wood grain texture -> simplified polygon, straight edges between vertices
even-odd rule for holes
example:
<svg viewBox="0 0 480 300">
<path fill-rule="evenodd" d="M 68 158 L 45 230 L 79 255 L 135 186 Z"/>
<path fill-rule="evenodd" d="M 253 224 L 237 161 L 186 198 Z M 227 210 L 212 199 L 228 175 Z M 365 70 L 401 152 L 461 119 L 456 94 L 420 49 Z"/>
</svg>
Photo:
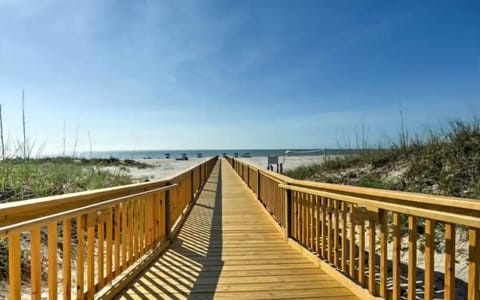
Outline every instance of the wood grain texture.
<svg viewBox="0 0 480 300">
<path fill-rule="evenodd" d="M 40 229 L 33 229 L 31 232 L 31 275 L 32 273 L 31 280 L 31 299 L 41 299 L 41 266 L 41 234 Z"/>
<path fill-rule="evenodd" d="M 424 299 L 427 300 L 433 300 L 434 278 L 434 259 L 435 249 L 434 238 L 435 240 L 434 233 L 435 235 L 434 228 L 434 221 L 426 218 L 425 223 L 425 237 L 426 235 L 425 242 L 425 276 Z"/>
<path fill-rule="evenodd" d="M 401 216 L 397 213 L 393 213 L 393 230 L 392 234 L 393 244 L 393 256 L 392 265 L 393 273 L 392 287 L 393 291 L 392 298 L 394 300 L 399 300 L 401 296 L 400 283 L 401 278 L 400 275 L 400 257 L 401 251 L 400 253 L 401 243 Z"/>
<path fill-rule="evenodd" d="M 76 276 L 77 280 L 76 295 L 77 299 L 82 299 L 84 294 L 84 251 L 85 251 L 84 247 L 85 233 L 84 229 L 85 223 L 85 217 L 80 215 L 77 219 L 77 236 L 78 242 L 76 250 L 77 250 L 76 268 L 77 274 Z"/>
<path fill-rule="evenodd" d="M 48 242 L 47 246 L 48 250 L 48 289 L 49 299 L 57 299 L 57 288 L 58 284 L 57 279 L 57 223 L 51 223 L 48 227 Z"/>
<path fill-rule="evenodd" d="M 469 231 L 469 272 L 468 279 L 469 277 L 468 292 L 468 299 L 476 300 L 480 299 L 479 283 L 480 279 L 480 267 L 479 262 L 480 242 L 479 240 L 480 236 L 480 232 L 478 229 L 474 229 L 470 228 Z"/>
<path fill-rule="evenodd" d="M 358 299 L 353 293 L 319 268 L 303 255 L 290 247 L 285 241 L 283 233 L 277 230 L 271 218 L 247 187 L 224 160 L 220 169 L 218 165 L 207 182 L 196 203 L 181 230 L 169 249 L 150 266 L 117 297 L 125 299 L 168 298 L 180 299 L 213 298 L 268 298 L 287 299 L 295 297 L 331 299 Z"/>
<path fill-rule="evenodd" d="M 445 299 L 454 299 L 455 295 L 455 224 L 445 224 L 445 285 Z"/>
<path fill-rule="evenodd" d="M 72 241 L 71 236 L 71 219 L 66 219 L 63 223 L 63 260 L 62 258 L 63 264 L 63 300 L 67 300 L 71 299 L 71 245 Z"/>
<path fill-rule="evenodd" d="M 408 216 L 408 235 L 409 239 L 408 246 L 408 300 L 416 300 L 416 285 L 417 273 L 416 275 L 417 269 L 416 265 L 417 263 L 417 218 L 413 216 Z"/>
<path fill-rule="evenodd" d="M 20 234 L 17 234 L 8 236 L 9 256 L 8 268 L 9 276 L 9 299 L 20 299 L 21 295 L 21 276 L 20 243 Z"/>
<path fill-rule="evenodd" d="M 376 247 L 376 243 L 375 232 L 376 234 L 375 226 L 375 222 L 370 220 L 369 221 L 369 231 L 368 229 L 369 237 L 369 248 L 368 269 L 368 287 L 371 294 L 375 294 L 376 281 L 375 280 L 375 257 L 376 253 L 375 251 Z"/>
</svg>

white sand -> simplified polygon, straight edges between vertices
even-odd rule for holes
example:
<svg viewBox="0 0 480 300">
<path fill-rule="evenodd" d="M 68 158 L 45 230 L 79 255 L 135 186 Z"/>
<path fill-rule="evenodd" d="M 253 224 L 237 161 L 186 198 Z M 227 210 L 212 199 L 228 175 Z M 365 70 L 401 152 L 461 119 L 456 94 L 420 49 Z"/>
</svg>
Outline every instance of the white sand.
<svg viewBox="0 0 480 300">
<path fill-rule="evenodd" d="M 108 169 L 113 171 L 127 174 L 133 177 L 134 179 L 143 181 L 147 180 L 160 180 L 170 176 L 174 175 L 183 171 L 205 160 L 209 159 L 209 157 L 202 158 L 189 158 L 189 160 L 182 160 L 178 161 L 174 159 L 137 159 L 137 161 L 147 164 L 151 165 L 153 167 L 149 168 L 139 169 L 140 168 L 130 167 L 125 170 L 121 170 L 120 168 L 116 167 L 109 167 Z"/>
<path fill-rule="evenodd" d="M 208 156 L 203 158 L 190 158 L 186 161 L 178 161 L 174 159 L 137 159 L 137 161 L 151 165 L 153 167 L 141 169 L 133 167 L 125 168 L 122 169 L 118 167 L 106 167 L 104 169 L 129 175 L 138 181 L 151 180 L 160 180 L 183 171 L 192 166 L 210 158 Z M 325 159 L 324 156 L 279 156 L 279 162 L 283 164 L 283 170 L 285 171 L 293 169 L 300 166 L 322 163 Z M 267 156 L 257 156 L 259 157 L 243 158 L 238 158 L 239 160 L 243 160 L 263 169 L 267 169 Z M 274 171 L 276 171 L 276 167 L 274 165 Z"/>
<path fill-rule="evenodd" d="M 127 170 L 121 170 L 117 167 L 110 168 L 111 171 L 124 172 L 138 180 L 159 180 L 178 173 L 209 158 L 205 157 L 203 158 L 191 158 L 186 161 L 178 161 L 174 159 L 137 159 L 137 161 L 154 166 L 151 168 L 140 169 L 136 168 L 127 168 Z M 283 164 L 283 170 L 285 171 L 294 169 L 300 166 L 323 163 L 325 156 L 315 156 L 279 156 L 279 162 Z M 267 156 L 257 156 L 259 157 L 243 158 L 238 158 L 239 160 L 243 160 L 263 169 L 267 169 Z M 276 167 L 274 165 L 274 171 L 276 171 Z"/>
</svg>

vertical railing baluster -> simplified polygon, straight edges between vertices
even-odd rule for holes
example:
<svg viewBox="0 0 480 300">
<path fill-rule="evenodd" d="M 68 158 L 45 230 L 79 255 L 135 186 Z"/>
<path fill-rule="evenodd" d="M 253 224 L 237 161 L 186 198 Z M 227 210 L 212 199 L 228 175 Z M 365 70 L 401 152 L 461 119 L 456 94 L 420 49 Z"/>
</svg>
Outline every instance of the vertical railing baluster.
<svg viewBox="0 0 480 300">
<path fill-rule="evenodd" d="M 334 254 L 333 263 L 337 268 L 339 265 L 339 258 L 340 260 L 339 253 L 339 240 L 340 236 L 339 225 L 339 201 L 333 199 L 334 219 L 334 232 L 333 236 L 334 242 Z"/>
<path fill-rule="evenodd" d="M 115 212 L 114 219 L 114 224 L 115 254 L 115 269 L 114 276 L 118 276 L 120 273 L 120 236 L 121 232 L 120 228 L 121 224 L 120 213 L 121 215 L 120 208 L 120 204 L 116 204 L 114 210 L 114 214 Z"/>
<path fill-rule="evenodd" d="M 128 201 L 124 201 L 121 206 L 122 222 L 122 231 L 121 229 L 122 237 L 121 245 L 122 249 L 122 263 L 120 271 L 122 271 L 126 269 L 127 268 L 128 258 L 127 259 L 128 253 L 127 249 L 128 245 L 128 235 L 129 231 L 128 220 Z"/>
<path fill-rule="evenodd" d="M 307 201 L 308 207 L 308 242 L 307 240 L 308 248 L 311 250 L 313 250 L 313 211 L 312 198 L 310 194 L 306 194 Z"/>
<path fill-rule="evenodd" d="M 371 294 L 375 294 L 376 283 L 375 279 L 375 275 L 376 271 L 375 268 L 376 250 L 375 252 L 376 246 L 376 232 L 375 223 L 372 219 L 368 221 L 369 228 L 368 232 L 369 236 L 369 249 L 368 268 L 369 272 L 368 281 L 368 287 L 369 291 Z"/>
<path fill-rule="evenodd" d="M 468 282 L 468 300 L 480 300 L 480 293 L 479 289 L 480 283 L 480 229 L 476 228 L 469 228 L 468 232 L 469 236 L 469 259 Z"/>
<path fill-rule="evenodd" d="M 408 218 L 408 229 L 409 239 L 408 262 L 408 300 L 416 300 L 416 273 L 417 269 L 416 265 L 417 261 L 417 217 L 409 215 Z"/>
<path fill-rule="evenodd" d="M 95 291 L 95 232 L 95 215 L 89 214 L 87 218 L 87 236 L 88 234 L 87 241 L 87 290 L 88 288 L 87 294 L 89 299 L 93 299 Z"/>
<path fill-rule="evenodd" d="M 455 299 L 455 224 L 446 223 L 445 226 L 445 284 L 444 289 L 445 287 L 445 300 Z"/>
<path fill-rule="evenodd" d="M 321 206 L 322 214 L 321 219 L 322 217 L 321 226 L 321 236 L 322 234 L 321 241 L 322 239 L 321 248 L 321 255 L 324 260 L 327 256 L 327 249 L 326 244 L 327 232 L 326 221 L 327 199 L 323 197 L 321 199 Z"/>
<path fill-rule="evenodd" d="M 78 299 L 83 299 L 84 295 L 84 255 L 85 247 L 84 245 L 85 235 L 84 235 L 86 223 L 86 215 L 81 215 L 77 217 L 77 223 L 76 227 L 78 244 L 77 245 L 77 255 L 76 264 L 77 276 L 76 274 L 77 285 L 76 292 L 77 290 L 76 297 Z"/>
<path fill-rule="evenodd" d="M 387 287 L 388 265 L 388 260 L 387 237 L 387 211 L 381 209 L 379 212 L 380 236 L 380 296 L 386 298 L 387 296 Z"/>
<path fill-rule="evenodd" d="M 349 217 L 350 217 L 349 244 L 349 273 L 350 277 L 354 278 L 355 276 L 355 245 L 356 247 L 355 240 L 355 229 L 356 231 L 355 217 L 353 212 L 354 210 L 354 204 L 350 204 L 350 212 Z"/>
<path fill-rule="evenodd" d="M 13 300 L 14 299 L 21 299 L 21 255 L 20 234 L 9 234 L 8 237 L 8 255 L 9 263 L 8 261 L 9 289 L 9 298 Z"/>
<path fill-rule="evenodd" d="M 139 199 L 143 199 L 141 198 L 137 198 L 133 200 L 132 201 L 132 215 L 131 219 L 133 226 L 132 233 L 133 253 L 132 257 L 131 255 L 132 260 L 131 264 L 133 264 L 138 258 L 139 249 L 138 248 L 139 242 L 138 244 L 139 238 L 139 225 L 140 221 L 138 217 L 139 205 Z"/>
<path fill-rule="evenodd" d="M 317 196 L 315 196 L 315 216 L 316 214 L 315 223 L 315 231 L 316 235 L 315 240 L 315 250 L 318 256 L 320 253 L 320 248 L 319 250 L 320 240 L 320 217 L 321 209 L 320 198 Z"/>
<path fill-rule="evenodd" d="M 434 221 L 430 219 L 426 219 L 425 222 L 425 275 L 424 298 L 426 300 L 433 300 L 434 276 L 434 255 L 435 251 L 434 236 Z"/>
<path fill-rule="evenodd" d="M 106 232 L 106 278 L 107 282 L 111 282 L 113 279 L 113 262 L 112 264 L 113 258 L 113 220 L 114 216 L 112 213 L 112 207 L 107 208 Z"/>
<path fill-rule="evenodd" d="M 392 286 L 393 290 L 392 299 L 395 300 L 399 300 L 401 296 L 400 282 L 401 278 L 400 261 L 401 237 L 401 217 L 399 213 L 393 212 L 393 230 L 392 234 L 393 238 L 392 272 Z"/>
<path fill-rule="evenodd" d="M 135 254 L 134 241 L 134 224 L 135 226 L 134 217 L 135 199 L 128 201 L 129 202 L 128 211 L 128 231 L 129 229 L 128 237 L 128 249 L 129 253 L 128 258 L 128 266 L 132 265 L 133 263 L 134 258 Z"/>
<path fill-rule="evenodd" d="M 98 288 L 102 288 L 103 287 L 104 277 L 104 244 L 105 228 L 105 224 L 106 223 L 102 222 L 98 224 L 97 235 L 97 278 Z"/>
<path fill-rule="evenodd" d="M 66 218 L 63 222 L 63 234 L 62 238 L 63 246 L 63 258 L 62 260 L 63 264 L 62 268 L 63 280 L 63 299 L 67 300 L 71 299 L 71 247 L 72 243 L 71 236 L 71 220 Z M 32 286 L 33 288 L 33 283 Z"/>
<path fill-rule="evenodd" d="M 261 190 L 261 173 L 259 169 L 257 169 L 257 192 L 256 190 L 257 199 L 261 201 L 261 194 L 260 196 Z"/>
<path fill-rule="evenodd" d="M 41 299 L 41 284 L 42 278 L 41 273 L 42 275 L 41 264 L 41 233 L 40 228 L 36 228 L 31 230 L 30 234 L 31 256 L 31 298 L 37 300 Z"/>
<path fill-rule="evenodd" d="M 365 270 L 365 220 L 362 215 L 358 217 L 359 225 L 359 255 L 358 280 L 362 286 L 363 285 L 365 284 L 365 278 L 364 274 Z"/>
<path fill-rule="evenodd" d="M 145 245 L 146 232 L 145 229 L 146 223 L 148 222 L 148 218 L 145 213 L 145 206 L 149 196 L 147 195 L 146 195 L 139 200 L 138 212 L 137 214 L 139 222 L 138 223 L 138 241 L 139 245 L 138 247 L 139 257 L 142 257 L 144 253 Z"/>
<path fill-rule="evenodd" d="M 327 216 L 328 220 L 327 231 L 327 241 L 328 239 L 327 248 L 327 258 L 328 262 L 332 262 L 333 243 L 332 234 L 333 229 L 332 226 L 333 222 L 332 217 L 332 203 L 333 199 L 326 198 L 327 204 Z"/>
<path fill-rule="evenodd" d="M 57 285 L 58 287 L 57 278 L 57 242 L 58 244 L 57 237 L 57 222 L 52 222 L 47 226 L 48 230 L 48 239 L 47 243 L 48 251 L 48 287 L 49 299 L 57 299 L 58 295 L 57 294 Z"/>
<path fill-rule="evenodd" d="M 165 219 L 164 217 L 165 223 L 164 227 L 165 231 L 165 240 L 169 240 L 170 238 L 170 230 L 171 232 L 170 225 L 171 220 L 170 209 L 170 199 L 171 191 L 169 190 L 168 189 L 165 193 Z M 168 186 L 171 183 L 167 183 Z"/>
<path fill-rule="evenodd" d="M 342 225 L 341 229 L 342 233 L 341 240 L 341 268 L 346 274 L 347 270 L 347 206 L 348 206 L 347 202 L 343 201 L 342 202 Z"/>
<path fill-rule="evenodd" d="M 284 230 L 284 234 L 285 240 L 289 240 L 288 239 L 291 235 L 291 207 L 292 203 L 291 194 L 291 190 L 287 189 L 285 189 L 285 217 Z"/>
</svg>

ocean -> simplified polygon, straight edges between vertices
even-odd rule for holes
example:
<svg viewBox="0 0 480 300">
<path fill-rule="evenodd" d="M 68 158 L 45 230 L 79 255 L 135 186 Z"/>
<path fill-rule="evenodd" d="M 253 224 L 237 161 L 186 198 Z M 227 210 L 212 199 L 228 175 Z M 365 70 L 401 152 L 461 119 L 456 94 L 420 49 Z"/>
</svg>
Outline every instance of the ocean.
<svg viewBox="0 0 480 300">
<path fill-rule="evenodd" d="M 290 156 L 301 156 L 324 155 L 334 155 L 351 154 L 357 150 L 345 149 L 265 149 L 221 149 L 197 150 L 148 150 L 114 151 L 95 151 L 90 154 L 90 152 L 82 152 L 79 156 L 87 158 L 108 158 L 112 157 L 120 159 L 140 159 L 149 158 L 153 159 L 164 158 L 169 154 L 171 158 L 175 158 L 180 157 L 185 154 L 188 158 L 203 157 L 209 157 L 226 155 L 236 157 L 249 156 L 253 157 L 264 156 L 281 156 L 285 155 Z"/>
</svg>

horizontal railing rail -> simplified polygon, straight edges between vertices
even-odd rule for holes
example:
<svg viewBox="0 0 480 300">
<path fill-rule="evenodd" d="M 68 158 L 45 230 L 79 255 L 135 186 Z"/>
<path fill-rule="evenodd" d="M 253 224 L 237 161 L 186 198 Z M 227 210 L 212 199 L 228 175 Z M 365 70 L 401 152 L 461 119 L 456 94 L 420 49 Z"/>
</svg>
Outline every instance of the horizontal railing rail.
<svg viewBox="0 0 480 300">
<path fill-rule="evenodd" d="M 48 299 L 56 299 L 61 295 L 66 299 L 93 299 L 97 293 L 128 273 L 138 263 L 169 242 L 171 232 L 175 231 L 186 215 L 186 213 L 208 178 L 218 158 L 214 157 L 198 164 L 178 174 L 162 180 L 84 192 L 9 203 L 0 205 L 0 245 L 6 245 L 8 252 L 8 290 L 10 299 L 19 299 L 28 295 L 33 299 L 42 299 L 48 294 Z"/>
<path fill-rule="evenodd" d="M 256 167 L 244 161 L 228 157 L 228 161 L 277 221 L 284 229 L 287 238 L 295 241 L 350 279 L 365 288 L 372 295 L 393 299 L 399 299 L 405 296 L 412 300 L 421 295 L 425 299 L 437 298 L 435 292 L 441 289 L 444 299 L 454 299 L 456 294 L 455 266 L 457 253 L 456 244 L 462 232 L 468 236 L 468 256 L 467 260 L 468 276 L 465 294 L 468 299 L 480 299 L 480 200 L 468 199 L 349 186 L 297 180 Z M 435 244 L 441 242 L 444 246 L 443 288 L 434 282 L 435 272 Z M 418 265 L 417 252 L 419 239 L 422 239 L 424 250 L 424 264 Z M 401 270 L 401 249 L 408 251 L 408 262 L 406 273 Z M 417 278 L 423 280 L 422 291 L 417 293 Z M 256 190 L 252 188 L 249 178 L 256 178 Z M 422 279 L 418 277 L 422 266 Z"/>
<path fill-rule="evenodd" d="M 41 217 L 27 221 L 20 222 L 15 224 L 8 225 L 0 228 L 0 238 L 6 237 L 10 234 L 21 233 L 19 232 L 25 231 L 32 227 L 37 226 L 45 226 L 47 223 L 55 221 L 62 221 L 63 219 L 73 217 L 79 214 L 86 213 L 93 210 L 100 210 L 109 206 L 136 198 L 142 196 L 149 195 L 158 192 L 163 192 L 171 190 L 177 187 L 177 184 L 173 184 L 163 187 L 139 193 L 121 197 L 82 207 Z"/>
<path fill-rule="evenodd" d="M 285 203 L 284 199 L 285 193 L 279 186 L 288 182 L 292 179 L 291 178 L 268 170 L 264 170 L 253 165 L 231 157 L 225 157 L 226 159 L 234 169 L 239 176 L 244 180 L 252 191 L 256 194 L 257 198 L 265 207 L 276 221 L 282 226 L 286 223 L 285 215 Z"/>
</svg>

